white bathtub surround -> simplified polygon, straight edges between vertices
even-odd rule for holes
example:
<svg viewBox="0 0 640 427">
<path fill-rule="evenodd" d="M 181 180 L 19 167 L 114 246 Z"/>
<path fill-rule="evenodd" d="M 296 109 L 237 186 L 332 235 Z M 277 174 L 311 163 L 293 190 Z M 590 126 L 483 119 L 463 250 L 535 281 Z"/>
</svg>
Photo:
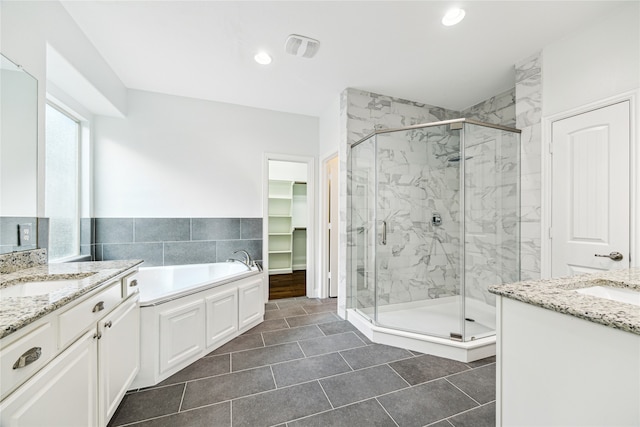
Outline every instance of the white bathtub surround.
<svg viewBox="0 0 640 427">
<path fill-rule="evenodd" d="M 238 262 L 141 268 L 135 279 L 140 289 L 141 321 L 141 369 L 132 386 L 138 388 L 155 385 L 234 338 L 262 322 L 264 317 L 264 290 L 266 274 L 255 268 L 251 269 Z"/>
</svg>

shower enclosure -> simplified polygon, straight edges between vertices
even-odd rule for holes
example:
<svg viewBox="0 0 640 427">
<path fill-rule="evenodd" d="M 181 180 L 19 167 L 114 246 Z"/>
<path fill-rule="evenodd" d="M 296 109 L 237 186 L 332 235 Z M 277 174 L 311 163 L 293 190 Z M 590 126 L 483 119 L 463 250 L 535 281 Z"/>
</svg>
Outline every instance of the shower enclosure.
<svg viewBox="0 0 640 427">
<path fill-rule="evenodd" d="M 519 281 L 520 267 L 520 130 L 465 119 L 456 119 L 398 129 L 380 130 L 351 145 L 349 154 L 347 243 L 348 247 L 347 287 L 348 319 L 371 337 L 386 336 L 388 343 L 397 343 L 403 337 L 423 342 L 469 349 L 486 347 L 473 355 L 452 355 L 450 351 L 433 351 L 422 344 L 405 343 L 406 347 L 468 361 L 495 351 L 495 296 L 487 291 L 489 285 Z"/>
</svg>

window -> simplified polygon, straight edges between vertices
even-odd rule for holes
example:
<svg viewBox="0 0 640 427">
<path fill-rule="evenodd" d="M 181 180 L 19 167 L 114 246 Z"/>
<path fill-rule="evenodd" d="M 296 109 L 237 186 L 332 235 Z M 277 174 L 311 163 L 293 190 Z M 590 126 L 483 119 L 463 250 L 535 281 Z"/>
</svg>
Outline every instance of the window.
<svg viewBox="0 0 640 427">
<path fill-rule="evenodd" d="M 46 138 L 46 169 L 45 200 L 46 214 L 49 218 L 49 241 L 48 252 L 50 261 L 58 261 L 80 255 L 80 185 L 79 181 L 80 165 L 80 137 L 81 125 L 79 120 L 53 105 L 47 103 L 46 110 L 45 134 Z"/>
</svg>

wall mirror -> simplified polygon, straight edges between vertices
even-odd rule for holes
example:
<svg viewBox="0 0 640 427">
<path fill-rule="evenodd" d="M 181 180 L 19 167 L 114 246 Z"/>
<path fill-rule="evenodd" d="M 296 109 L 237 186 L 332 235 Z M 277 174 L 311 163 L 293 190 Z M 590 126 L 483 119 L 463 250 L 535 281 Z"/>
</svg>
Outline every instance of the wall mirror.
<svg viewBox="0 0 640 427">
<path fill-rule="evenodd" d="M 38 100 L 37 80 L 12 61 L 0 53 L 0 253 L 5 253 L 33 249 L 37 248 L 37 190 Z"/>
</svg>

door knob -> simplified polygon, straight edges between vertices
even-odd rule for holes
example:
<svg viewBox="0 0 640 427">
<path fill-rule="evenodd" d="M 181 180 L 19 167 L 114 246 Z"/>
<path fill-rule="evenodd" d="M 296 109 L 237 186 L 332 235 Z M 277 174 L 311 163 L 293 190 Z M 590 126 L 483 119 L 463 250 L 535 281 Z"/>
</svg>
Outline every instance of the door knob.
<svg viewBox="0 0 640 427">
<path fill-rule="evenodd" d="M 619 261 L 623 259 L 623 255 L 621 253 L 617 252 L 611 252 L 611 253 L 607 255 L 601 254 L 595 254 L 596 257 L 605 257 L 610 258 L 610 259 L 615 261 Z"/>
</svg>

